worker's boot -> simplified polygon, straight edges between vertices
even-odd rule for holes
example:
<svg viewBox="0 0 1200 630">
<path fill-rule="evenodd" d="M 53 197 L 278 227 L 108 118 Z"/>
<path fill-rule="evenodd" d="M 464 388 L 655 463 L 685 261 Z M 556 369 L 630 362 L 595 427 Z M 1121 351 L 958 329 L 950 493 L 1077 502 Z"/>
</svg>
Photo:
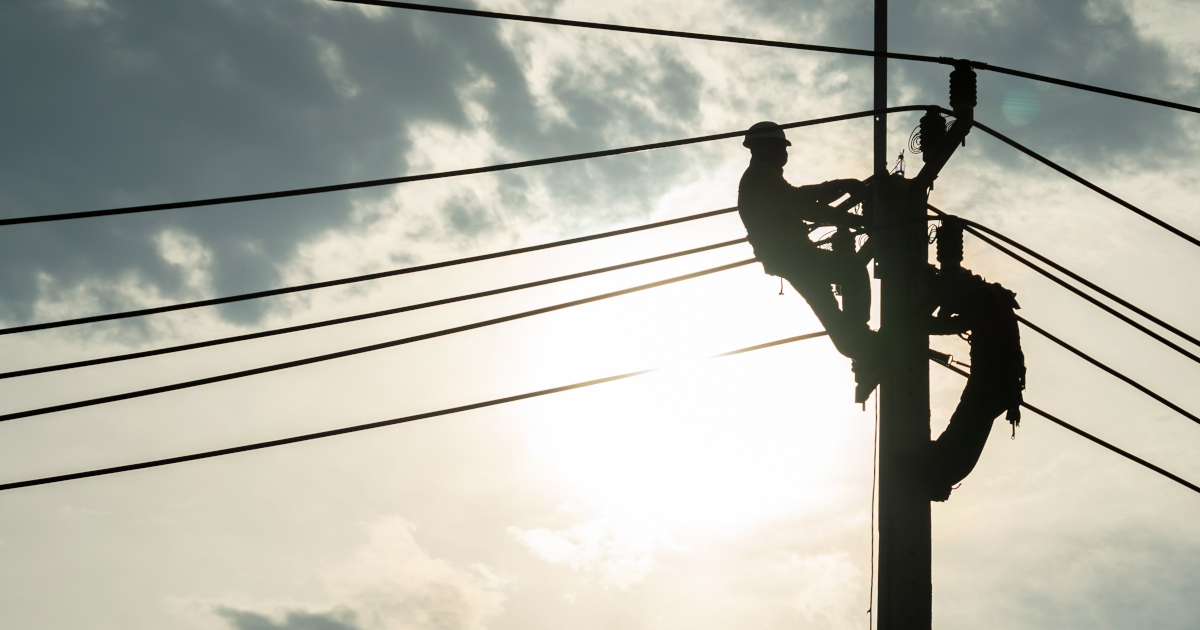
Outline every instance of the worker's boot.
<svg viewBox="0 0 1200 630">
<path fill-rule="evenodd" d="M 942 485 L 932 484 L 929 489 L 929 500 L 937 502 L 943 502 L 947 501 L 954 487 L 947 485 Z"/>
<path fill-rule="evenodd" d="M 873 365 L 861 363 L 857 361 L 852 361 L 852 370 L 854 373 L 856 382 L 855 393 L 855 404 L 864 404 L 869 398 L 871 394 L 878 386 L 880 381 L 880 377 L 878 367 Z"/>
<path fill-rule="evenodd" d="M 881 376 L 883 351 L 879 333 L 871 330 L 864 325 L 857 351 L 852 359 L 852 369 L 854 373 L 856 382 L 855 393 L 855 403 L 864 404 L 879 384 Z"/>
</svg>

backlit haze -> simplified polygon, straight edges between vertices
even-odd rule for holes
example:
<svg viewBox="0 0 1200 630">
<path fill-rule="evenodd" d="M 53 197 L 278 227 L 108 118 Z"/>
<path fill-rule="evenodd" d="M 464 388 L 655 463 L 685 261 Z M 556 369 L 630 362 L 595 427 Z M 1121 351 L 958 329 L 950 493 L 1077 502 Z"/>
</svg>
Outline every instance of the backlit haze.
<svg viewBox="0 0 1200 630">
<path fill-rule="evenodd" d="M 802 298 L 754 265 L 584 306 L 294 370 L 0 424 L 0 482 L 159 458 L 442 409 L 657 366 L 667 369 L 631 380 L 350 435 L 180 465 L 0 493 L 0 629 L 418 630 L 868 628 L 874 408 L 854 406 L 850 365 L 824 337 L 711 361 L 702 357 L 821 329 Z M 0 217 L 12 217 L 251 193 L 510 162 L 744 129 L 758 120 L 790 122 L 871 108 L 871 59 L 690 41 L 300 0 L 15 0 L 0 5 Z M 560 165 L 263 202 L 0 228 L 0 327 L 241 293 L 446 260 L 731 207 L 749 155 L 737 139 Z M 1200 496 L 1027 412 L 1014 442 L 1000 420 L 976 470 L 932 516 L 935 628 L 1194 628 L 1200 616 Z M 1181 0 L 930 2 L 891 1 L 890 50 L 966 58 L 1191 104 L 1200 103 L 1200 6 Z M 977 131 L 937 179 L 932 204 L 995 228 L 1196 336 L 1198 249 Z M 0 337 L 0 371 L 160 347 L 417 303 L 631 261 L 745 236 L 736 214 L 626 236 L 334 289 L 111 323 Z M 1196 236 L 1200 116 L 980 71 L 978 119 Z M 0 383 L 4 413 L 229 372 L 429 332 L 646 283 L 752 257 L 747 244 L 570 282 L 336 327 Z M 1200 427 L 1026 330 L 1027 401 L 1190 480 L 1200 483 Z M 872 1 L 484 1 L 463 7 L 869 49 Z M 965 266 L 1016 291 L 1023 315 L 1192 411 L 1200 411 L 1200 368 L 967 235 Z M 785 175 L 795 185 L 871 174 L 871 124 L 868 118 L 787 132 L 793 144 Z M 947 67 L 891 61 L 890 104 L 947 104 Z M 944 427 L 964 382 L 931 367 L 934 436 Z M 890 116 L 889 157 L 900 153 L 921 113 Z M 966 343 L 935 337 L 932 346 L 966 359 Z"/>
</svg>

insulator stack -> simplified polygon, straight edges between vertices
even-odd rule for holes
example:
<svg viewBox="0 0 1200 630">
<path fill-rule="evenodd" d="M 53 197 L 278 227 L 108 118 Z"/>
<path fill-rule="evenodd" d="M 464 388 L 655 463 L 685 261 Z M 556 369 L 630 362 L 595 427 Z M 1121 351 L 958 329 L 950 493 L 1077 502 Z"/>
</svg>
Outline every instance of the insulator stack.
<svg viewBox="0 0 1200 630">
<path fill-rule="evenodd" d="M 934 111 L 928 111 L 921 119 L 919 124 L 920 146 L 921 152 L 933 154 L 942 147 L 947 132 L 945 119 L 939 114 Z"/>
<path fill-rule="evenodd" d="M 950 74 L 950 94 L 949 101 L 952 109 L 956 112 L 968 110 L 973 110 L 977 103 L 977 80 L 975 71 L 968 64 L 958 64 Z"/>
<path fill-rule="evenodd" d="M 943 220 L 942 224 L 937 231 L 937 241 L 936 256 L 942 270 L 961 267 L 963 256 L 963 231 L 962 226 L 958 221 L 948 218 Z"/>
</svg>

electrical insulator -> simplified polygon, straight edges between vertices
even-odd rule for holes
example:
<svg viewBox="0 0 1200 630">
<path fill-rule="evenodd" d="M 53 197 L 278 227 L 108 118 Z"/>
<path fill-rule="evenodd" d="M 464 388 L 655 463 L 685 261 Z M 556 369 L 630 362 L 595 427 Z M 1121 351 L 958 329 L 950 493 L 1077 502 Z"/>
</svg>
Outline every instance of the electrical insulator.
<svg viewBox="0 0 1200 630">
<path fill-rule="evenodd" d="M 919 124 L 920 146 L 921 151 L 927 153 L 936 153 L 942 146 L 947 132 L 945 119 L 939 114 L 934 111 L 928 111 L 921 119 Z"/>
<path fill-rule="evenodd" d="M 973 110 L 977 103 L 977 84 L 976 73 L 968 64 L 958 64 L 950 74 L 950 94 L 949 101 L 952 109 L 957 113 L 964 110 Z"/>
<path fill-rule="evenodd" d="M 963 229 L 960 223 L 950 218 L 942 220 L 942 224 L 937 231 L 937 242 L 936 257 L 943 270 L 960 267 L 963 259 Z"/>
</svg>

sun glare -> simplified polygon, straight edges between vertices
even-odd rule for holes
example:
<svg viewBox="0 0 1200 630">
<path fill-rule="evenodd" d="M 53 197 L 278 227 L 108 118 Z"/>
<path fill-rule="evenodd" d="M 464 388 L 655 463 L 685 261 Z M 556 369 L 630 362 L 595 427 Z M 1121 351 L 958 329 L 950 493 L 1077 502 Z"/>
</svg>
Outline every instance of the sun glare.
<svg viewBox="0 0 1200 630">
<path fill-rule="evenodd" d="M 729 275 L 621 304 L 610 312 L 603 307 L 582 309 L 540 330 L 546 345 L 539 347 L 537 364 L 586 379 L 649 367 L 666 366 L 653 374 L 548 400 L 539 407 L 540 428 L 527 439 L 530 455 L 546 465 L 547 473 L 571 488 L 563 503 L 582 506 L 609 519 L 675 533 L 683 531 L 737 532 L 752 523 L 810 509 L 829 499 L 846 462 L 846 417 L 858 412 L 836 393 L 850 394 L 848 375 L 828 367 L 842 363 L 825 338 L 733 357 L 703 360 L 712 354 L 815 330 L 812 324 L 764 320 L 741 326 L 723 325 L 750 309 L 778 317 L 799 312 L 800 303 L 793 310 L 776 295 L 745 295 L 746 275 Z M 774 299 L 766 309 L 752 302 Z M 596 331 L 586 336 L 571 335 L 578 330 Z M 712 300 L 713 292 L 733 299 Z"/>
</svg>

